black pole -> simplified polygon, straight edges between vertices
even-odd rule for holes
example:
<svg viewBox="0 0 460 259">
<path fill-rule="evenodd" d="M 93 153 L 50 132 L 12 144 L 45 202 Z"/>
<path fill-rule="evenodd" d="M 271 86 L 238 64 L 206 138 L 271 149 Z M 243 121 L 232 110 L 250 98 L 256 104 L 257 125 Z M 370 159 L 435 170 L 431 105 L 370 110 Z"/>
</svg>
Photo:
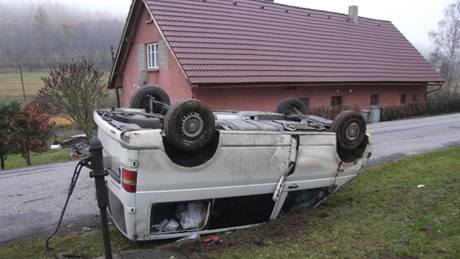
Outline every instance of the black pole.
<svg viewBox="0 0 460 259">
<path fill-rule="evenodd" d="M 108 198 L 107 189 L 105 182 L 105 176 L 107 175 L 104 170 L 103 164 L 102 145 L 98 138 L 93 138 L 90 143 L 90 151 L 92 155 L 91 168 L 94 170 L 90 173 L 91 178 L 95 178 L 95 182 L 98 206 L 100 210 L 100 214 L 102 227 L 103 241 L 104 239 L 105 257 L 108 259 L 112 259 L 112 253 L 109 233 L 107 213 L 108 202 Z"/>
</svg>

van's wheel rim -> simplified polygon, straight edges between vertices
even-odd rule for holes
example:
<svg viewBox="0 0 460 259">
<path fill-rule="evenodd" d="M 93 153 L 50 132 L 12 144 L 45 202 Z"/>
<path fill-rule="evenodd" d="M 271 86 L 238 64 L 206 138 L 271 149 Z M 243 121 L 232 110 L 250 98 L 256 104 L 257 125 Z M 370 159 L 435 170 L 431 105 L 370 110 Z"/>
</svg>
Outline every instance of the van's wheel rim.
<svg viewBox="0 0 460 259">
<path fill-rule="evenodd" d="M 360 128 L 358 124 L 354 122 L 353 121 L 346 129 L 345 134 L 347 139 L 351 141 L 353 141 L 359 138 L 360 134 Z"/>
<path fill-rule="evenodd" d="M 204 124 L 203 120 L 199 114 L 195 112 L 192 112 L 182 117 L 180 126 L 182 135 L 188 138 L 194 138 L 198 136 L 202 133 L 204 128 Z"/>
</svg>

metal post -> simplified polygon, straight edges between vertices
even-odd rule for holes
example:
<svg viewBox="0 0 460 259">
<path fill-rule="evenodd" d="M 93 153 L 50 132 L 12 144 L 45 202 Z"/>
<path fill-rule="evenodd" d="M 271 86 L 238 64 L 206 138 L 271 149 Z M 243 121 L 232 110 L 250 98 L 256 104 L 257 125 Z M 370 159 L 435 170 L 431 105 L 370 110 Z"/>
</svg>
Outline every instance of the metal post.
<svg viewBox="0 0 460 259">
<path fill-rule="evenodd" d="M 112 259 L 112 253 L 109 233 L 107 213 L 108 202 L 108 198 L 107 189 L 105 182 L 105 176 L 107 175 L 104 170 L 103 164 L 102 145 L 98 138 L 93 138 L 90 143 L 90 151 L 92 155 L 91 165 L 92 171 L 90 175 L 91 178 L 95 178 L 95 182 L 98 206 L 100 210 L 100 214 L 102 227 L 103 241 L 104 239 L 105 257 L 108 259 Z"/>
<path fill-rule="evenodd" d="M 23 76 L 22 67 L 23 66 L 19 65 L 19 69 L 21 82 L 23 95 L 23 99 L 26 100 L 26 96 L 24 83 Z"/>
</svg>

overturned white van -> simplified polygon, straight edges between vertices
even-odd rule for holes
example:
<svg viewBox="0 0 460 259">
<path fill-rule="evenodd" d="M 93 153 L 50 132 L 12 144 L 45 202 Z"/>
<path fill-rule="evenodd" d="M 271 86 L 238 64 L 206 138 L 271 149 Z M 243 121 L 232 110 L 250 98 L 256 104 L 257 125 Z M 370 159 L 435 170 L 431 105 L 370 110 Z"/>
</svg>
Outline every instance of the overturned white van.
<svg viewBox="0 0 460 259">
<path fill-rule="evenodd" d="M 304 108 L 299 100 L 290 99 L 281 103 L 276 113 L 231 111 L 211 112 L 206 105 L 197 100 L 184 100 L 169 107 L 169 97 L 158 88 L 148 87 L 140 89 L 133 98 L 132 109 L 99 110 L 93 114 L 98 127 L 98 136 L 104 147 L 105 168 L 109 175 L 107 182 L 109 193 L 109 212 L 118 229 L 130 240 L 150 240 L 182 237 L 194 233 L 205 234 L 250 226 L 274 219 L 282 212 L 286 212 L 294 206 L 313 207 L 344 185 L 355 178 L 371 154 L 371 140 L 362 117 L 358 112 L 342 112 L 333 122 L 314 116 L 303 115 Z"/>
</svg>

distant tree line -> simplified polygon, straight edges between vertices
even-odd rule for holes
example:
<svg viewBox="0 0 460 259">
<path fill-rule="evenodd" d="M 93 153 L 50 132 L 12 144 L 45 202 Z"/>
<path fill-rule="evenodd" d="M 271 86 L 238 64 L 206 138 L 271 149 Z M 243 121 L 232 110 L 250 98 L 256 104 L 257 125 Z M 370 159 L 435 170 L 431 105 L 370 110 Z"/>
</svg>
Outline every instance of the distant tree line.
<svg viewBox="0 0 460 259">
<path fill-rule="evenodd" d="M 30 69 L 56 67 L 60 64 L 78 62 L 88 60 L 102 68 L 110 68 L 112 61 L 110 46 L 117 47 L 121 36 L 124 21 L 120 18 L 105 12 L 92 12 L 65 5 L 56 1 L 42 2 L 38 5 L 31 1 L 10 1 L 0 0 L 0 69 L 14 68 L 20 65 Z"/>
</svg>

